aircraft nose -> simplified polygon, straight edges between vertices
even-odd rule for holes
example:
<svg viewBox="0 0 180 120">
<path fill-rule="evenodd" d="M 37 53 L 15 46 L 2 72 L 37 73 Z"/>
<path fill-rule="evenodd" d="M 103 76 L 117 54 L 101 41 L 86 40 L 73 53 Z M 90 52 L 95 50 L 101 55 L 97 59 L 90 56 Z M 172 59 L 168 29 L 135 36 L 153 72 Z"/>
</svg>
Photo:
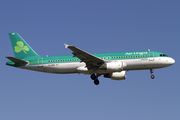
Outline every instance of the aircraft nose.
<svg viewBox="0 0 180 120">
<path fill-rule="evenodd" d="M 168 61 L 172 66 L 175 62 L 176 61 L 172 58 L 171 57 Z"/>
</svg>

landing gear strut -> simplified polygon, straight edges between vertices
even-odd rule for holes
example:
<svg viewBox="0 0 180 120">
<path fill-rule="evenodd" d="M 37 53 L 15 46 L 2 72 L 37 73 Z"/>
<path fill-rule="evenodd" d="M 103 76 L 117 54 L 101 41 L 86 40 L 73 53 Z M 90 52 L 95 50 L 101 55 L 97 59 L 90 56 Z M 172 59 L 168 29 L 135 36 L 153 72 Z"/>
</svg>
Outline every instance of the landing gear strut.
<svg viewBox="0 0 180 120">
<path fill-rule="evenodd" d="M 153 74 L 153 69 L 150 69 L 151 77 L 153 80 L 155 77 Z"/>
<path fill-rule="evenodd" d="M 97 85 L 99 85 L 98 75 L 92 74 L 91 77 L 92 80 L 94 80 L 94 84 Z"/>
</svg>

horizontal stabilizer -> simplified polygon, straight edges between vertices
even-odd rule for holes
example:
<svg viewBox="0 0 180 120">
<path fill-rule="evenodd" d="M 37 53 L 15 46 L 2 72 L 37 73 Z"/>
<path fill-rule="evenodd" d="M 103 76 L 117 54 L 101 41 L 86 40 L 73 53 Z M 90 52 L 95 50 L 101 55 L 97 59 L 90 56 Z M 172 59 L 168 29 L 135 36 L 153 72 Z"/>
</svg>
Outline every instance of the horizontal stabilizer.
<svg viewBox="0 0 180 120">
<path fill-rule="evenodd" d="M 29 62 L 25 61 L 12 57 L 5 57 L 7 58 L 16 64 L 23 65 L 27 65 L 28 63 Z"/>
</svg>

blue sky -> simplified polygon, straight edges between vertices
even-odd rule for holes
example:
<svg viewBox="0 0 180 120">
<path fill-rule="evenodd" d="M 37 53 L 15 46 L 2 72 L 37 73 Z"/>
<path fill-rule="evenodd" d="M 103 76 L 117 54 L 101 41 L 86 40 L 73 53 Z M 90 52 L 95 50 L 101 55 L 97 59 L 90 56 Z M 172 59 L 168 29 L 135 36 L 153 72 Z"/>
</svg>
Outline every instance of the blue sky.
<svg viewBox="0 0 180 120">
<path fill-rule="evenodd" d="M 54 0 L 50 1 L 44 0 L 15 0 L 3 0 L 0 5 L 0 30 L 1 34 L 0 38 L 1 42 L 0 46 L 1 50 L 0 55 L 1 60 L 0 69 L 1 76 L 0 83 L 0 120 L 50 120 L 48 119 L 58 120 L 62 119 L 69 120 L 75 119 L 82 120 L 107 120 L 111 119 L 116 120 L 122 119 L 123 120 L 179 120 L 180 116 L 180 91 L 179 87 L 180 83 L 179 78 L 179 62 L 180 18 L 179 12 L 180 10 L 180 1 L 176 0 L 135 0 L 93 0 L 89 1 L 85 0 Z M 176 61 L 174 65 L 168 68 L 158 69 L 154 71 L 156 78 L 151 80 L 149 70 L 139 71 L 129 71 L 127 74 L 127 79 L 123 81 L 114 81 L 110 79 L 99 77 L 100 85 L 95 86 L 89 75 L 80 75 L 76 74 L 64 75 L 50 74 L 31 71 L 6 66 L 5 64 L 8 60 L 4 56 L 14 56 L 8 34 L 10 32 L 18 32 L 38 54 L 43 56 L 47 55 L 51 56 L 58 55 L 70 55 L 72 51 L 64 48 L 64 43 L 76 46 L 90 53 L 122 52 L 131 51 L 141 51 L 149 49 L 166 53 L 169 56 L 173 57 Z"/>
</svg>

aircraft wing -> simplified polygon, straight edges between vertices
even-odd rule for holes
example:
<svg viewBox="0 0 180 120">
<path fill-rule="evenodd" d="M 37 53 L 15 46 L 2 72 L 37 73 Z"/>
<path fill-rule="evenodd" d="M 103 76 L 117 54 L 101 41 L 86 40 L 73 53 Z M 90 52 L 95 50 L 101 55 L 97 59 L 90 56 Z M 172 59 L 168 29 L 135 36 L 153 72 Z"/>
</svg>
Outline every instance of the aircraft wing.
<svg viewBox="0 0 180 120">
<path fill-rule="evenodd" d="M 69 46 L 71 45 L 64 44 L 66 49 L 67 48 L 68 48 L 74 52 L 71 53 L 75 56 L 73 57 L 77 57 L 82 61 L 80 62 L 85 62 L 86 63 L 86 67 L 89 69 L 93 68 L 94 67 L 98 67 L 102 65 L 105 61 L 95 56 L 80 49 L 74 46 Z"/>
</svg>

